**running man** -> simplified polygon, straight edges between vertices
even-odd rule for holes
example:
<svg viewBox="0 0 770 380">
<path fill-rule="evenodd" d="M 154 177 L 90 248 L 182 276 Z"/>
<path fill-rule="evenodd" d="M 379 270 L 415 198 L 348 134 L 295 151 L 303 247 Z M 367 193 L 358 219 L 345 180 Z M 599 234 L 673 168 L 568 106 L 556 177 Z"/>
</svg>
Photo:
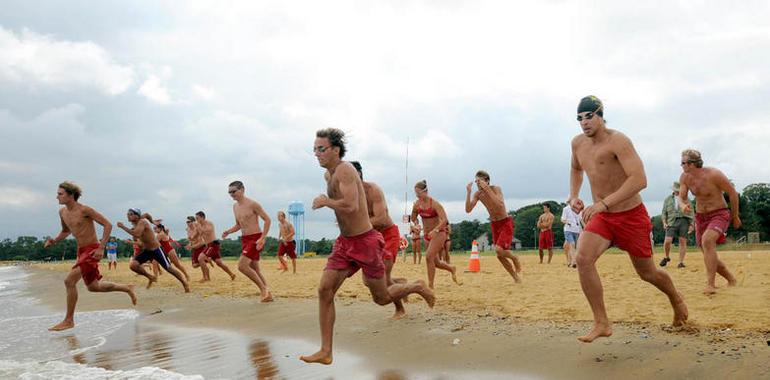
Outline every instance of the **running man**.
<svg viewBox="0 0 770 380">
<path fill-rule="evenodd" d="M 57 199 L 60 205 L 64 205 L 59 211 L 61 226 L 61 231 L 56 237 L 47 239 L 43 247 L 47 248 L 73 234 L 77 244 L 77 261 L 64 280 L 67 297 L 66 298 L 67 305 L 65 317 L 61 322 L 49 328 L 50 331 L 61 331 L 74 327 L 74 315 L 76 304 L 78 299 L 77 282 L 82 278 L 88 290 L 92 292 L 107 292 L 120 291 L 128 294 L 133 305 L 136 305 L 137 301 L 133 285 L 117 284 L 105 281 L 99 281 L 102 277 L 99 272 L 99 261 L 103 256 L 103 251 L 112 230 L 112 224 L 102 215 L 91 207 L 77 202 L 83 192 L 76 184 L 66 181 L 59 185 L 57 192 Z M 103 235 L 101 240 L 97 239 L 94 222 L 103 227 Z"/>
<path fill-rule="evenodd" d="M 385 244 L 382 254 L 382 260 L 385 266 L 385 271 L 386 283 L 389 286 L 395 283 L 405 283 L 406 279 L 394 279 L 390 276 L 397 257 L 400 243 L 400 233 L 397 225 L 392 220 L 389 214 L 383 190 L 376 183 L 363 181 L 362 166 L 358 161 L 351 161 L 351 163 L 358 173 L 358 175 L 362 182 L 366 199 L 370 223 L 383 237 Z M 395 311 L 392 317 L 395 320 L 403 318 L 406 314 L 405 309 L 401 300 L 394 300 Z"/>
<path fill-rule="evenodd" d="M 450 272 L 452 279 L 455 283 L 460 284 L 457 279 L 456 272 L 456 267 L 446 263 L 439 257 L 440 251 L 444 248 L 444 244 L 447 238 L 447 217 L 442 205 L 437 201 L 428 195 L 427 181 L 423 180 L 415 185 L 414 190 L 418 199 L 414 202 L 413 209 L 411 215 L 411 220 L 416 220 L 418 215 L 421 217 L 425 232 L 424 236 L 428 246 L 426 252 L 426 261 L 428 277 L 428 284 L 431 290 L 434 288 L 434 281 L 436 268 Z"/>
<path fill-rule="evenodd" d="M 200 234 L 200 229 L 196 219 L 194 216 L 188 216 L 186 220 L 186 230 L 188 238 L 188 244 L 185 248 L 191 251 L 191 262 L 193 268 L 200 268 L 202 273 L 202 279 L 198 282 L 205 282 L 210 281 L 210 272 L 206 264 L 200 266 L 200 256 L 205 250 L 206 246 L 201 233 Z"/>
<path fill-rule="evenodd" d="M 130 229 L 121 222 L 117 222 L 117 226 L 122 229 L 130 235 L 141 241 L 143 249 L 140 253 L 132 258 L 130 264 L 130 269 L 136 273 L 145 276 L 148 280 L 147 288 L 149 289 L 157 280 L 157 276 L 149 274 L 142 265 L 151 260 L 155 260 L 164 269 L 175 277 L 183 286 L 186 293 L 190 292 L 189 286 L 183 275 L 175 268 L 171 266 L 166 256 L 162 250 L 159 242 L 153 230 L 152 219 L 147 213 L 143 215 L 139 209 L 132 208 L 127 211 L 127 219 L 134 226 Z"/>
<path fill-rule="evenodd" d="M 540 215 L 537 222 L 537 226 L 540 231 L 539 236 L 539 245 L 538 243 L 540 263 L 541 265 L 543 262 L 543 250 L 548 249 L 548 264 L 550 264 L 553 256 L 554 235 L 552 229 L 552 225 L 554 220 L 554 216 L 551 212 L 550 204 L 546 203 L 542 203 L 543 210 L 543 214 Z"/>
<path fill-rule="evenodd" d="M 422 228 L 418 220 L 413 220 L 413 222 L 410 226 L 410 231 L 412 244 L 413 256 L 413 264 L 421 264 L 422 255 L 421 248 L 421 238 L 420 236 Z"/>
<path fill-rule="evenodd" d="M 207 220 L 204 211 L 197 211 L 195 216 L 203 242 L 205 243 L 205 249 L 199 257 L 199 261 L 203 261 L 202 267 L 209 263 L 213 262 L 229 275 L 232 282 L 236 276 L 222 260 L 221 257 L 221 245 L 220 241 L 216 239 L 215 227 L 211 221 Z M 251 252 L 248 254 L 252 255 L 255 253 Z M 240 259 L 239 261 L 239 268 L 240 266 Z"/>
<path fill-rule="evenodd" d="M 269 302 L 274 300 L 267 286 L 266 280 L 262 274 L 259 266 L 260 254 L 264 247 L 266 238 L 271 224 L 270 218 L 259 203 L 245 196 L 245 187 L 241 181 L 233 181 L 228 186 L 228 192 L 234 201 L 233 210 L 236 224 L 222 233 L 223 240 L 230 234 L 240 230 L 242 231 L 241 239 L 242 253 L 238 261 L 238 269 L 259 288 L 261 296 L 260 302 Z M 219 260 L 217 264 L 229 273 L 229 269 Z M 259 221 L 260 217 L 263 221 L 263 228 L 260 230 Z M 236 277 L 231 274 L 231 278 Z"/>
<path fill-rule="evenodd" d="M 111 270 L 113 266 L 117 269 L 117 250 L 118 246 L 117 241 L 115 237 L 110 237 L 109 241 L 106 246 L 107 250 L 108 262 L 108 270 Z"/>
<path fill-rule="evenodd" d="M 293 274 L 296 274 L 296 243 L 294 239 L 295 234 L 295 230 L 292 224 L 287 220 L 284 211 L 278 211 L 277 216 L 279 223 L 279 241 L 278 256 L 283 272 L 287 272 L 288 268 L 284 255 L 288 255 L 292 263 Z"/>
<path fill-rule="evenodd" d="M 606 312 L 601 281 L 595 265 L 597 260 L 612 244 L 627 252 L 636 271 L 641 279 L 652 284 L 668 296 L 674 312 L 673 325 L 680 326 L 686 322 L 688 315 L 686 304 L 667 273 L 657 268 L 652 258 L 652 248 L 650 236 L 652 225 L 639 193 L 646 187 L 646 176 L 643 165 L 630 139 L 619 131 L 608 129 L 603 118 L 603 106 L 600 100 L 592 95 L 582 98 L 577 109 L 577 119 L 583 132 L 572 140 L 571 147 L 572 152 L 570 178 L 570 204 L 575 208 L 585 171 L 588 177 L 594 203 L 583 210 L 584 231 L 580 236 L 577 247 L 577 264 L 581 286 L 593 312 L 594 326 L 586 335 L 577 338 L 587 344 L 600 337 L 612 336 L 612 328 Z"/>
<path fill-rule="evenodd" d="M 670 252 L 674 238 L 678 238 L 679 254 L 679 263 L 677 268 L 685 268 L 684 260 L 686 253 L 688 234 L 693 231 L 693 214 L 691 208 L 689 213 L 684 213 L 679 205 L 680 182 L 674 182 L 672 188 L 672 193 L 665 198 L 662 211 L 661 218 L 665 232 L 664 248 L 665 256 L 660 262 L 660 266 L 664 268 L 670 260 Z"/>
<path fill-rule="evenodd" d="M 319 351 L 309 356 L 300 356 L 301 360 L 310 363 L 331 364 L 333 360 L 332 344 L 335 313 L 334 297 L 337 291 L 346 279 L 362 269 L 364 283 L 369 289 L 374 302 L 380 305 L 385 305 L 413 293 L 417 293 L 424 298 L 430 308 L 434 306 L 435 298 L 432 291 L 426 287 L 424 281 L 418 280 L 411 283 L 387 285 L 381 251 L 385 244 L 381 234 L 371 227 L 363 185 L 353 166 L 348 162 L 342 161 L 346 151 L 344 133 L 338 129 L 329 128 L 317 131 L 313 151 L 321 167 L 326 168 L 325 177 L 328 195 L 322 194 L 313 200 L 312 209 L 328 207 L 334 210 L 340 231 L 322 276 L 318 290 L 319 296 L 319 320 L 321 335 L 321 347 Z"/>
<path fill-rule="evenodd" d="M 490 185 L 490 176 L 485 170 L 480 170 L 476 173 L 474 181 L 478 189 L 471 197 L 473 182 L 469 183 L 466 187 L 466 198 L 465 207 L 466 213 L 470 213 L 475 207 L 480 200 L 490 214 L 491 225 L 493 236 L 493 243 L 495 247 L 497 258 L 516 283 L 520 283 L 521 264 L 517 256 L 510 250 L 514 234 L 514 225 L 513 218 L 507 213 L 504 201 L 504 197 L 500 186 Z"/>
<path fill-rule="evenodd" d="M 678 196 L 681 210 L 686 214 L 692 212 L 692 208 L 688 200 L 688 192 L 692 192 L 695 196 L 696 208 L 695 220 L 696 230 L 696 245 L 701 247 L 706 267 L 707 284 L 703 292 L 707 294 L 715 294 L 717 289 L 715 278 L 717 273 L 728 281 L 728 286 L 736 286 L 737 280 L 717 255 L 716 245 L 724 243 L 726 233 L 731 221 L 734 228 L 740 228 L 742 224 L 739 215 L 739 197 L 737 191 L 724 173 L 713 167 L 704 167 L 700 151 L 689 149 L 682 152 L 681 164 L 683 172 L 680 178 L 681 188 Z M 730 201 L 730 209 L 727 208 L 723 193 L 727 193 Z"/>
<path fill-rule="evenodd" d="M 182 264 L 172 243 L 175 243 L 171 237 L 168 228 L 161 223 L 157 221 L 154 227 L 154 232 L 155 232 L 163 251 L 167 256 L 172 265 L 178 269 L 185 277 L 186 280 L 189 284 L 190 278 L 185 268 Z"/>
<path fill-rule="evenodd" d="M 581 213 L 584 207 L 582 201 L 578 201 L 572 202 L 574 206 L 569 203 L 562 210 L 561 220 L 563 224 L 565 241 L 564 242 L 564 249 L 567 261 L 567 266 L 573 268 L 577 268 L 576 260 L 577 254 L 576 248 L 579 236 L 582 231 L 582 217 Z"/>
</svg>

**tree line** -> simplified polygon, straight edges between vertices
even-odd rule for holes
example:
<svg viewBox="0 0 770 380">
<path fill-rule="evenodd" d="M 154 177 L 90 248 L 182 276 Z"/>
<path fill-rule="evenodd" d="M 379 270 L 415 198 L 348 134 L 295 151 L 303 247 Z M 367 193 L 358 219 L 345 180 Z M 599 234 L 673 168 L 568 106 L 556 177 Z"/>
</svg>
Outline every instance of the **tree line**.
<svg viewBox="0 0 770 380">
<path fill-rule="evenodd" d="M 757 183 L 745 187 L 739 196 L 740 206 L 740 215 L 743 225 L 739 230 L 731 226 L 727 232 L 728 238 L 737 239 L 751 232 L 759 233 L 761 241 L 767 241 L 770 236 L 770 183 Z M 7 239 L 0 241 L 0 261 L 15 260 L 71 260 L 76 258 L 76 245 L 74 239 L 66 239 L 47 249 L 42 248 L 47 237 L 39 238 L 30 236 L 21 236 L 14 241 Z M 561 213 L 566 204 L 550 200 L 545 202 L 528 205 L 508 213 L 514 218 L 515 228 L 515 238 L 521 241 L 523 248 L 537 248 L 538 234 L 536 223 L 542 211 L 542 203 L 548 203 L 551 207 L 551 211 L 555 215 L 553 227 L 556 248 L 564 242 L 563 226 L 560 220 Z M 470 251 L 472 241 L 485 234 L 492 243 L 490 223 L 477 220 L 467 221 L 452 224 L 452 240 L 451 251 Z M 306 251 L 322 255 L 330 254 L 335 240 L 323 238 L 316 241 L 305 239 Z M 648 210 L 653 216 L 653 236 L 655 244 L 662 244 L 665 235 L 660 214 L 661 210 Z M 241 252 L 240 240 L 224 239 L 221 243 L 221 256 L 239 256 Z M 276 256 L 278 248 L 278 238 L 267 237 L 262 256 Z M 118 240 L 118 257 L 130 257 L 133 253 L 132 245 L 122 240 Z M 186 249 L 187 239 L 183 239 L 179 241 L 180 247 L 176 247 L 177 253 L 190 258 L 190 252 Z M 694 234 L 690 234 L 690 245 L 694 244 Z"/>
</svg>

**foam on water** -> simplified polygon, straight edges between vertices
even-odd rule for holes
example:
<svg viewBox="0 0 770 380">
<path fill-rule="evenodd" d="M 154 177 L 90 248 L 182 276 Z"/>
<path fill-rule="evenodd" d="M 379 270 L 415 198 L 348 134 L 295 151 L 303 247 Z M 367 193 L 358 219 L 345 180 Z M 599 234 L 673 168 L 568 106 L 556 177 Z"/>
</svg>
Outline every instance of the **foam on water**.
<svg viewBox="0 0 770 380">
<path fill-rule="evenodd" d="M 200 380 L 204 378 L 199 375 L 188 376 L 154 367 L 145 367 L 129 370 L 110 370 L 73 363 L 67 363 L 59 361 L 35 362 L 21 362 L 6 360 L 0 360 L 0 378 L 16 378 L 28 380 L 47 379 L 55 378 L 60 379 L 119 380 L 137 380 L 141 379 L 160 380 Z"/>
<path fill-rule="evenodd" d="M 83 356 L 87 353 L 105 345 L 110 337 L 117 331 L 136 320 L 140 314 L 134 310 L 108 310 L 76 313 L 76 327 L 62 332 L 52 333 L 46 329 L 62 319 L 62 312 L 53 313 L 39 305 L 39 300 L 25 295 L 30 291 L 27 279 L 30 275 L 19 266 L 0 267 L 0 329 L 3 333 L 0 345 L 0 379 L 12 378 L 25 379 L 126 379 L 202 379 L 202 375 L 188 376 L 151 366 L 121 370 L 112 370 L 64 361 Z"/>
</svg>

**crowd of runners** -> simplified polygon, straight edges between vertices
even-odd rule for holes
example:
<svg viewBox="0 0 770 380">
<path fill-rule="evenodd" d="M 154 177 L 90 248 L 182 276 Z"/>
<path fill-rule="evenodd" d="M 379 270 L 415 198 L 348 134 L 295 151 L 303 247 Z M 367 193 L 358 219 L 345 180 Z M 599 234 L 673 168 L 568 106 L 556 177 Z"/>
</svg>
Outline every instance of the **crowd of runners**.
<svg viewBox="0 0 770 380">
<path fill-rule="evenodd" d="M 445 271 L 458 286 L 461 282 L 448 254 L 450 228 L 443 205 L 429 194 L 428 181 L 422 180 L 413 185 L 416 198 L 412 208 L 409 229 L 415 264 L 422 261 L 421 232 L 424 237 L 427 281 L 391 277 L 399 250 L 405 247 L 399 229 L 390 216 L 384 192 L 375 182 L 365 181 L 361 162 L 343 160 L 347 149 L 344 131 L 328 128 L 317 131 L 313 147 L 315 156 L 324 173 L 328 189 L 311 201 L 313 210 L 328 207 L 334 211 L 340 232 L 321 276 L 318 292 L 321 346 L 318 352 L 299 358 L 305 362 L 328 364 L 332 362 L 332 345 L 335 316 L 335 294 L 345 280 L 360 270 L 374 302 L 380 305 L 395 304 L 395 320 L 406 315 L 402 299 L 410 294 L 417 294 L 432 308 L 435 302 L 434 283 L 437 269 Z M 612 335 L 612 329 L 604 303 L 602 282 L 595 265 L 597 259 L 612 245 L 626 251 L 637 274 L 668 297 L 672 307 L 674 327 L 684 325 L 688 318 L 687 306 L 667 272 L 656 267 L 652 257 L 652 223 L 639 193 L 648 186 L 644 166 L 630 139 L 619 131 L 607 128 L 604 118 L 604 106 L 598 98 L 588 95 L 579 102 L 576 117 L 582 132 L 571 141 L 571 168 L 569 176 L 569 198 L 561 216 L 565 234 L 564 248 L 567 266 L 577 269 L 581 286 L 593 314 L 594 326 L 578 340 L 585 342 Z M 692 148 L 681 153 L 682 174 L 664 203 L 663 222 L 666 229 L 665 257 L 659 266 L 667 265 L 673 239 L 679 238 L 679 267 L 683 267 L 687 234 L 694 230 L 697 244 L 703 253 L 706 270 L 705 294 L 717 292 L 716 275 L 722 276 L 730 287 L 736 284 L 735 277 L 717 255 L 716 246 L 723 241 L 728 226 L 740 227 L 738 194 L 726 176 L 716 168 L 704 167 L 702 155 Z M 73 234 L 78 246 L 77 261 L 65 279 L 67 310 L 63 321 L 49 329 L 57 331 L 73 327 L 77 293 L 76 284 L 82 278 L 88 290 L 94 292 L 126 292 L 134 305 L 138 301 L 133 286 L 101 281 L 98 264 L 106 248 L 110 262 L 108 268 L 117 267 L 115 239 L 111 238 L 112 223 L 95 209 L 78 202 L 82 189 L 70 182 L 62 182 L 58 188 L 57 198 L 60 204 L 61 233 L 45 242 L 47 247 Z M 259 288 L 262 303 L 274 300 L 258 262 L 271 226 L 271 218 L 258 202 L 245 196 L 245 186 L 240 180 L 228 185 L 228 192 L 233 200 L 234 225 L 217 236 L 214 225 L 201 210 L 187 218 L 188 249 L 192 252 L 192 266 L 201 270 L 202 281 L 211 281 L 210 271 L 218 266 L 233 279 L 237 276 L 220 258 L 220 239 L 241 230 L 242 252 L 238 260 L 238 270 Z M 147 288 L 151 287 L 163 269 L 175 277 L 186 293 L 190 291 L 190 278 L 174 249 L 175 242 L 162 222 L 136 208 L 129 208 L 126 215 L 129 225 L 118 221 L 117 226 L 129 235 L 135 248 L 129 269 L 147 278 Z M 479 170 L 466 188 L 465 211 L 470 213 L 479 202 L 488 210 L 497 260 L 511 277 L 513 287 L 522 281 L 522 264 L 511 249 L 514 233 L 514 222 L 507 210 L 502 188 L 492 184 L 488 171 Z M 292 260 L 292 271 L 296 273 L 294 229 L 281 210 L 277 216 L 279 223 L 279 257 L 282 271 L 289 270 L 284 254 Z M 552 228 L 555 218 L 548 204 L 543 204 L 543 213 L 538 219 L 540 264 L 544 259 L 544 251 L 548 251 L 548 263 L 552 261 L 554 240 Z M 589 205 L 578 197 L 584 177 L 588 177 L 592 198 Z M 95 223 L 103 227 L 102 239 L 97 238 Z M 697 206 L 694 210 L 688 196 L 693 193 Z M 156 269 L 148 271 L 143 264 L 155 263 Z M 729 196 L 729 209 L 723 193 Z"/>
</svg>

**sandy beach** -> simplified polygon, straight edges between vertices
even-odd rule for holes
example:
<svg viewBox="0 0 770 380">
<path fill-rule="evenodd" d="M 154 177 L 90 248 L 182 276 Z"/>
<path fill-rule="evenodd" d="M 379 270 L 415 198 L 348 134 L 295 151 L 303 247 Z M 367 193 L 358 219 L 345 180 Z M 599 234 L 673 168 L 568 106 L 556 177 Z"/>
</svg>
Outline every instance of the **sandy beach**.
<svg viewBox="0 0 770 380">
<path fill-rule="evenodd" d="M 605 285 L 606 303 L 615 326 L 615 335 L 588 345 L 574 339 L 590 326 L 591 313 L 581 291 L 576 271 L 562 264 L 563 256 L 555 256 L 553 264 L 538 264 L 536 255 L 523 255 L 524 283 L 515 286 L 493 256 L 482 255 L 481 273 L 461 273 L 462 286 L 454 285 L 446 273 L 437 273 L 436 289 L 438 300 L 433 310 L 414 296 L 407 305 L 408 316 L 399 322 L 389 319 L 393 308 L 374 306 L 358 274 L 345 283 L 338 293 L 334 367 L 347 368 L 352 361 L 363 360 L 378 378 L 429 378 L 442 373 L 448 378 L 463 377 L 464 371 L 487 371 L 487 377 L 511 375 L 538 378 L 587 378 L 595 376 L 677 378 L 756 378 L 770 375 L 770 333 L 770 252 L 765 251 L 723 252 L 722 259 L 736 272 L 740 285 L 732 288 L 723 287 L 714 297 L 701 294 L 705 271 L 699 254 L 691 254 L 686 269 L 666 268 L 689 303 L 690 323 L 683 329 L 669 328 L 672 314 L 666 298 L 636 276 L 625 254 L 607 254 L 597 264 Z M 126 262 L 121 262 L 118 271 L 107 271 L 104 262 L 101 270 L 106 280 L 133 283 L 140 287 L 138 311 L 154 323 L 227 329 L 270 339 L 298 339 L 314 350 L 318 341 L 316 289 L 325 258 L 298 260 L 298 274 L 277 272 L 278 260 L 266 259 L 260 262 L 277 302 L 266 304 L 258 303 L 257 288 L 240 275 L 231 282 L 219 268 L 212 271 L 212 283 L 193 283 L 193 294 L 184 294 L 168 273 L 162 276 L 158 285 L 149 290 L 142 289 L 145 281 L 129 271 Z M 34 264 L 35 281 L 45 289 L 39 296 L 46 305 L 64 311 L 64 289 L 59 284 L 70 263 Z M 78 311 L 130 307 L 123 295 L 93 295 L 82 289 Z M 425 265 L 397 262 L 394 275 L 411 279 L 425 278 Z M 455 255 L 452 263 L 462 270 L 467 268 L 467 257 Z M 200 271 L 191 271 L 194 280 L 200 279 Z M 294 371 L 280 376 L 293 379 Z M 298 352 L 285 355 L 297 356 L 308 352 Z M 296 369 L 306 367 L 297 360 Z"/>
</svg>

